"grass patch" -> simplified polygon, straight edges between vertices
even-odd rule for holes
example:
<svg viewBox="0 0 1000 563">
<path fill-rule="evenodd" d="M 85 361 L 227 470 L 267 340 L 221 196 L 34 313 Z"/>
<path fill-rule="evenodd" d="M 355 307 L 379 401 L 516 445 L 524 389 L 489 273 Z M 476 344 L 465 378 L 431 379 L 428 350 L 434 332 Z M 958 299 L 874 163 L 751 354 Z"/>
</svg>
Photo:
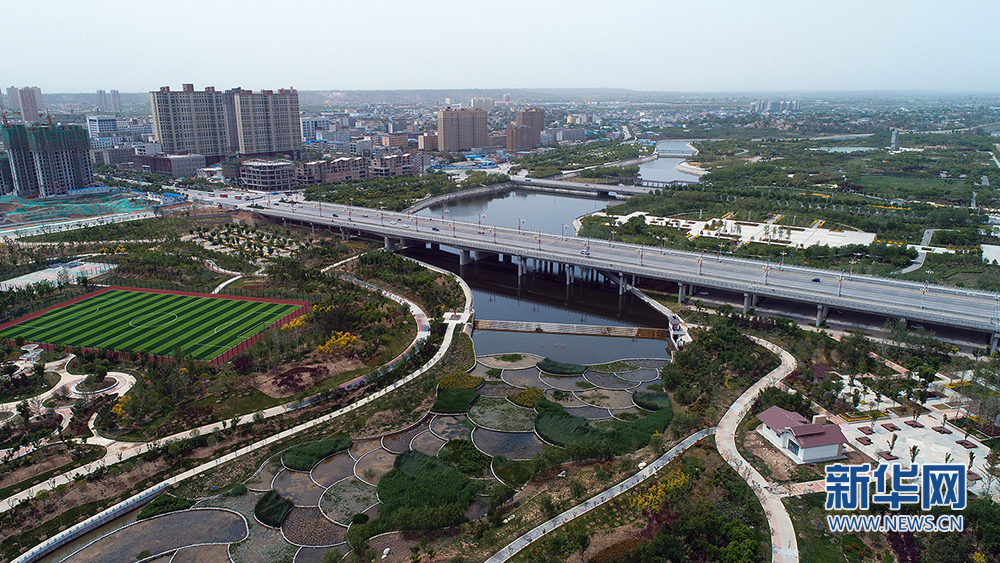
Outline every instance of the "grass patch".
<svg viewBox="0 0 1000 563">
<path fill-rule="evenodd" d="M 560 413 L 547 410 L 539 413 L 535 423 L 537 433 L 546 441 L 561 446 L 565 446 L 570 443 L 584 441 L 600 441 L 603 437 L 602 433 L 590 426 L 589 422 L 584 418 L 568 414 L 564 411 Z"/>
<path fill-rule="evenodd" d="M 491 377 L 501 377 L 502 375 L 502 369 L 496 368 L 491 368 L 487 370 L 487 375 Z"/>
<path fill-rule="evenodd" d="M 439 380 L 438 385 L 440 389 L 476 389 L 484 382 L 484 378 L 476 376 L 463 372 L 457 372 L 444 377 Z"/>
<path fill-rule="evenodd" d="M 579 381 L 575 383 L 575 387 L 576 386 L 583 389 L 592 389 L 597 387 L 593 384 L 587 381 Z"/>
<path fill-rule="evenodd" d="M 637 392 L 632 395 L 633 400 L 637 406 L 652 411 L 657 411 L 663 408 L 671 408 L 671 402 L 669 396 L 663 393 Z"/>
<path fill-rule="evenodd" d="M 490 464 L 490 457 L 477 449 L 470 440 L 449 440 L 438 453 L 438 457 L 454 466 L 461 473 L 473 477 L 481 477 Z"/>
<path fill-rule="evenodd" d="M 524 461 L 515 461 L 509 460 L 502 456 L 496 456 L 493 460 L 493 470 L 497 477 L 509 486 L 518 487 L 528 482 L 532 475 L 530 467 L 530 462 Z"/>
<path fill-rule="evenodd" d="M 524 356 L 521 354 L 513 353 L 515 354 L 504 354 L 498 357 L 502 362 L 517 362 L 522 360 Z"/>
<path fill-rule="evenodd" d="M 535 364 L 541 371 L 556 375 L 581 375 L 586 372 L 587 367 L 582 365 L 557 362 L 548 358 L 546 358 Z"/>
<path fill-rule="evenodd" d="M 169 494 L 161 494 L 141 509 L 136 520 L 141 520 L 163 514 L 176 511 L 189 509 L 195 504 L 194 500 L 176 497 Z"/>
<path fill-rule="evenodd" d="M 351 438 L 345 435 L 340 435 L 336 437 L 294 446 L 282 454 L 282 463 L 290 469 L 301 471 L 309 471 L 320 461 L 333 454 L 347 449 L 351 444 Z"/>
<path fill-rule="evenodd" d="M 479 393 L 472 389 L 440 389 L 434 404 L 431 409 L 432 412 L 442 414 L 451 414 L 467 412 L 471 406 L 479 396 Z"/>
<path fill-rule="evenodd" d="M 293 506 L 292 501 L 283 497 L 276 491 L 272 489 L 267 492 L 256 504 L 254 510 L 255 517 L 262 523 L 270 527 L 279 528 L 284 518 Z"/>
<path fill-rule="evenodd" d="M 544 397 L 544 391 L 538 388 L 528 387 L 509 397 L 510 400 L 517 405 L 528 408 L 533 408 L 537 402 Z"/>
</svg>

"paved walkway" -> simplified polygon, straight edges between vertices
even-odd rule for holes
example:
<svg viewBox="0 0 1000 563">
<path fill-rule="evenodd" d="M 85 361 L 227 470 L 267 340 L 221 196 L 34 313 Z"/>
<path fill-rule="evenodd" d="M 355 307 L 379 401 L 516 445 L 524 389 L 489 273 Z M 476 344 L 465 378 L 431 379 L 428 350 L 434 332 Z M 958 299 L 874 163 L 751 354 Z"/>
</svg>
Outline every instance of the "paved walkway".
<svg viewBox="0 0 1000 563">
<path fill-rule="evenodd" d="M 519 537 L 487 559 L 484 563 L 501 563 L 507 561 L 535 541 L 547 533 L 605 503 L 638 485 L 650 477 L 687 449 L 702 439 L 715 433 L 716 428 L 706 428 L 691 435 L 672 448 L 666 453 L 631 477 L 545 522 Z"/>
<path fill-rule="evenodd" d="M 902 274 L 909 273 L 921 269 L 924 263 L 927 253 L 926 251 L 918 250 L 918 255 L 913 264 L 899 271 Z M 923 235 L 920 247 L 926 247 L 930 245 L 934 234 L 938 229 L 926 229 L 923 234 Z"/>
<path fill-rule="evenodd" d="M 744 478 L 754 491 L 761 502 L 771 530 L 772 563 L 797 563 L 799 559 L 794 526 L 778 492 L 743 458 L 736 447 L 735 436 L 740 424 L 749 411 L 755 399 L 763 390 L 776 384 L 795 369 L 797 362 L 791 354 L 767 341 L 753 336 L 747 336 L 755 342 L 780 356 L 781 364 L 753 385 L 737 399 L 725 414 L 717 427 L 717 436 L 716 441 L 719 452 L 731 467 Z"/>
</svg>

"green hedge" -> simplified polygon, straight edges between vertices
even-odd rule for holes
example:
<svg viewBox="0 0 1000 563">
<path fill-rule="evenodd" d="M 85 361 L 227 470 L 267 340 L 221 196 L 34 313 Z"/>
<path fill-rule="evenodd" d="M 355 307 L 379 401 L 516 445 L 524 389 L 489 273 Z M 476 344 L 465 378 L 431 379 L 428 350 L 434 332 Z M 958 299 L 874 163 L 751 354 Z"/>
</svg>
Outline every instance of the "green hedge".
<svg viewBox="0 0 1000 563">
<path fill-rule="evenodd" d="M 546 357 L 535 365 L 544 372 L 556 375 L 581 375 L 586 372 L 587 367 L 582 365 L 557 362 Z"/>
<path fill-rule="evenodd" d="M 194 500 L 176 497 L 168 494 L 161 494 L 156 498 L 141 509 L 136 520 L 141 520 L 170 512 L 189 509 L 195 504 Z"/>
<path fill-rule="evenodd" d="M 272 489 L 267 492 L 255 505 L 254 513 L 257 519 L 264 524 L 276 528 L 280 527 L 284 518 L 293 506 L 292 501 L 283 497 L 276 491 Z"/>
<path fill-rule="evenodd" d="M 302 471 L 309 471 L 320 461 L 333 454 L 347 449 L 351 444 L 351 438 L 345 435 L 339 435 L 333 438 L 321 440 L 295 446 L 285 451 L 282 455 L 282 463 L 290 469 Z"/>
<path fill-rule="evenodd" d="M 431 408 L 431 412 L 445 414 L 454 414 L 467 412 L 479 395 L 477 391 L 470 389 L 440 389 L 435 402 Z"/>
<path fill-rule="evenodd" d="M 450 465 L 435 457 L 411 450 L 400 455 L 394 463 L 394 468 L 381 478 L 377 487 L 378 496 L 382 503 L 379 508 L 382 529 L 416 530 L 435 529 L 459 524 L 466 521 L 465 511 L 477 496 L 482 487 L 481 483 L 462 475 Z"/>
<path fill-rule="evenodd" d="M 590 426 L 588 421 L 584 418 L 563 413 L 559 414 L 548 411 L 538 413 L 535 423 L 537 433 L 546 441 L 560 446 L 564 446 L 572 442 L 585 441 L 598 441 L 602 439 L 602 433 Z"/>
<path fill-rule="evenodd" d="M 444 447 L 439 450 L 438 457 L 456 467 L 460 473 L 474 477 L 482 477 L 485 470 L 489 467 L 491 458 L 477 449 L 470 440 L 454 439 L 447 442 Z"/>
</svg>

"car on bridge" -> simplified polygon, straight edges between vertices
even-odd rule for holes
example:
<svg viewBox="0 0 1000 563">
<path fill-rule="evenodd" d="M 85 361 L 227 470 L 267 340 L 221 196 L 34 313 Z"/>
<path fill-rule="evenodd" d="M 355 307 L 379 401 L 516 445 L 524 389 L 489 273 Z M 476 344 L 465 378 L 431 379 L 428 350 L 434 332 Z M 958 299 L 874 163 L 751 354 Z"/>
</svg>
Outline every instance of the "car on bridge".
<svg viewBox="0 0 1000 563">
<path fill-rule="evenodd" d="M 820 283 L 821 281 L 821 279 L 819 278 L 814 278 L 810 281 L 817 283 Z"/>
<path fill-rule="evenodd" d="M 439 231 L 441 230 L 437 227 L 432 227 L 432 231 Z"/>
</svg>

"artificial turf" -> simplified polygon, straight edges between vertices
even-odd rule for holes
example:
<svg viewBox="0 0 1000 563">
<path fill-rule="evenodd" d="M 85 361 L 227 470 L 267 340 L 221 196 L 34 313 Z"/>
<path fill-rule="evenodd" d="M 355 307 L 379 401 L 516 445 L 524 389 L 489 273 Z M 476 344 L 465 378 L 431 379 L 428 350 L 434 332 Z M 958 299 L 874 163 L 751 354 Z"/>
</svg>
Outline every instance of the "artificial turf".
<svg viewBox="0 0 1000 563">
<path fill-rule="evenodd" d="M 201 361 L 209 361 L 298 309 L 302 305 L 289 303 L 277 303 L 113 289 L 47 312 L 40 316 L 22 321 L 0 331 L 0 339 L 23 337 L 26 341 L 74 347 L 131 351 L 160 356 L 171 356 L 178 346 L 185 355 Z"/>
</svg>

